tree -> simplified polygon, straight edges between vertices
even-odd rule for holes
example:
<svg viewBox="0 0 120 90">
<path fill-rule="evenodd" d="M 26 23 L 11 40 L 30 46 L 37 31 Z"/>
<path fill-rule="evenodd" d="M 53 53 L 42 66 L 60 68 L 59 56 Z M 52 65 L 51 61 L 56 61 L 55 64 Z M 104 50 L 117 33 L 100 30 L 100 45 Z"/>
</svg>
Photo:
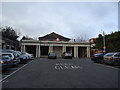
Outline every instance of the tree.
<svg viewBox="0 0 120 90">
<path fill-rule="evenodd" d="M 75 41 L 82 42 L 88 42 L 90 40 L 86 37 L 89 37 L 85 34 L 81 34 L 80 36 L 74 36 L 76 37 Z"/>
<path fill-rule="evenodd" d="M 6 27 L 1 27 L 0 30 L 1 33 L 2 31 L 2 37 L 8 38 L 12 40 L 18 40 L 16 39 L 20 36 L 18 36 L 16 30 L 15 32 L 15 28 L 14 30 L 13 28 L 9 26 L 4 26 Z"/>
<path fill-rule="evenodd" d="M 112 32 L 111 34 L 105 35 L 105 39 L 106 43 L 105 41 L 106 45 L 106 51 L 109 52 L 120 52 L 120 31 L 115 32 L 114 33 Z M 103 48 L 103 36 L 99 36 L 96 40 L 96 44 L 95 48 L 99 49 L 100 50 L 104 49 Z"/>
<path fill-rule="evenodd" d="M 99 33 L 99 36 L 96 40 L 95 44 L 96 44 L 95 48 L 101 50 L 103 49 L 103 35 L 102 37 Z"/>
</svg>

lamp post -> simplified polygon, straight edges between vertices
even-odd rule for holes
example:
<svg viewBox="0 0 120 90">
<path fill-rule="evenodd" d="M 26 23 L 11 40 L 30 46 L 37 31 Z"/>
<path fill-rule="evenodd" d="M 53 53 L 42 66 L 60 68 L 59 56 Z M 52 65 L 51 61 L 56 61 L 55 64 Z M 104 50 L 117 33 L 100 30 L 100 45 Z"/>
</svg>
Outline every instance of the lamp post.
<svg viewBox="0 0 120 90">
<path fill-rule="evenodd" d="M 106 50 L 105 39 L 105 34 L 103 30 L 103 51 L 105 54 Z"/>
</svg>

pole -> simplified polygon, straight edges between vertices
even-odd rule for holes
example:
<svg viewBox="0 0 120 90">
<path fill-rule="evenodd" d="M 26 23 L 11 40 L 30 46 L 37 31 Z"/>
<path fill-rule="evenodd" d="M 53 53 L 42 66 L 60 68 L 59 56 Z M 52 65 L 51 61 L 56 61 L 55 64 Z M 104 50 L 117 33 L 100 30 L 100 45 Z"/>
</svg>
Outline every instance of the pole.
<svg viewBox="0 0 120 90">
<path fill-rule="evenodd" d="M 105 54 L 106 50 L 105 39 L 105 33 L 103 31 L 103 51 Z"/>
</svg>

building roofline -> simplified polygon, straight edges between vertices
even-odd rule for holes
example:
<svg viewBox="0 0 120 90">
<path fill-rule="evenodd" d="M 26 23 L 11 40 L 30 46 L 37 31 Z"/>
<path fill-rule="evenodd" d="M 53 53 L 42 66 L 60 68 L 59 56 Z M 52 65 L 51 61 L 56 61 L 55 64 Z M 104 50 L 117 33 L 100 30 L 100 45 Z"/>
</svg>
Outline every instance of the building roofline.
<svg viewBox="0 0 120 90">
<path fill-rule="evenodd" d="M 21 43 L 28 43 L 26 42 L 33 43 L 62 43 L 60 44 L 65 43 L 71 44 L 69 43 L 74 44 L 89 44 L 89 42 L 75 42 L 63 41 L 58 41 L 60 42 L 56 41 L 46 41 L 34 40 L 22 40 Z"/>
<path fill-rule="evenodd" d="M 38 39 L 42 38 L 41 39 L 46 37 L 52 34 L 55 34 L 61 37 L 66 39 L 71 40 L 71 39 L 63 36 L 54 32 L 47 34 L 41 37 L 38 37 Z"/>
</svg>

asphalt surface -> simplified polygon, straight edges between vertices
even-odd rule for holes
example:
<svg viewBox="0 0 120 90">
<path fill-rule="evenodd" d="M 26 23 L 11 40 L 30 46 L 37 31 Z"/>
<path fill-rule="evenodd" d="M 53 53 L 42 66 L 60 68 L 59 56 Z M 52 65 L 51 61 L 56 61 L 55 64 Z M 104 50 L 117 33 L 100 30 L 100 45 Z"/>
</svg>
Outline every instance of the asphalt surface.
<svg viewBox="0 0 120 90">
<path fill-rule="evenodd" d="M 2 82 L 2 88 L 118 88 L 118 72 L 119 68 L 116 68 L 111 66 L 94 63 L 89 59 L 84 58 L 82 59 L 49 59 L 41 58 L 39 59 L 35 59 L 13 74 Z"/>
</svg>

